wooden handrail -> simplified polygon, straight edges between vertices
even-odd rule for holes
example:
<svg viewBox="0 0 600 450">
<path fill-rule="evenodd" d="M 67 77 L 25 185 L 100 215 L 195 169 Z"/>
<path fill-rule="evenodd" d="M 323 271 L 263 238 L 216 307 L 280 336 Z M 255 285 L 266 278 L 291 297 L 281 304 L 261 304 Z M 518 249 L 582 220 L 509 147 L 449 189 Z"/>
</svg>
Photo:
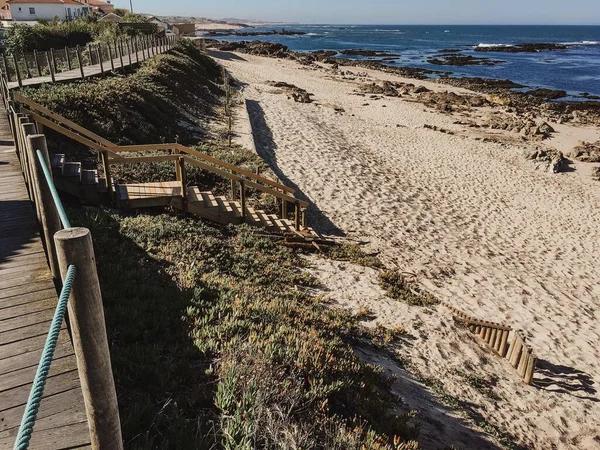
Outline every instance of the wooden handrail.
<svg viewBox="0 0 600 450">
<path fill-rule="evenodd" d="M 21 112 L 32 117 L 35 121 L 64 135 L 89 147 L 98 151 L 104 151 L 116 159 L 123 159 L 118 154 L 97 143 L 90 140 L 62 126 L 43 117 L 36 113 L 25 108 L 21 108 Z"/>
<path fill-rule="evenodd" d="M 285 200 L 295 204 L 298 204 L 303 207 L 307 207 L 308 203 L 299 200 L 294 197 L 289 195 L 247 180 L 239 176 L 223 170 L 218 169 L 188 156 L 185 156 L 185 161 L 190 164 L 203 169 L 211 171 L 219 176 L 239 182 L 243 181 L 246 187 L 252 188 Z"/>
<path fill-rule="evenodd" d="M 84 136 L 101 144 L 109 149 L 115 145 L 115 144 L 104 138 L 65 118 L 57 114 L 37 103 L 23 96 L 19 92 L 14 92 L 14 100 L 28 106 L 32 109 L 53 119 Z"/>
<path fill-rule="evenodd" d="M 109 164 L 121 165 L 125 164 L 144 163 L 159 162 L 174 161 L 179 159 L 180 155 L 175 154 L 175 155 L 146 156 L 141 157 L 110 159 Z"/>
<path fill-rule="evenodd" d="M 166 150 L 178 150 L 224 168 L 228 169 L 252 179 L 261 182 L 290 193 L 294 193 L 295 189 L 289 187 L 270 179 L 239 167 L 225 162 L 206 154 L 177 143 L 168 143 L 164 144 L 133 145 L 125 146 L 118 146 L 114 145 L 110 148 L 118 152 L 136 152 L 143 151 Z"/>
<path fill-rule="evenodd" d="M 301 208 L 307 208 L 309 204 L 294 197 L 295 190 L 278 182 L 225 162 L 206 154 L 177 143 L 171 144 L 158 144 L 119 146 L 25 97 L 15 92 L 15 101 L 30 107 L 32 109 L 21 108 L 22 112 L 29 115 L 37 122 L 93 149 L 106 154 L 110 156 L 109 164 L 127 164 L 151 162 L 170 161 L 178 159 L 181 155 L 165 155 L 130 158 L 124 158 L 118 153 L 164 150 L 175 150 L 190 156 L 184 156 L 185 160 L 193 165 L 216 174 L 222 177 L 239 182 L 243 181 L 248 188 L 252 188 L 287 201 Z M 207 164 L 191 157 L 192 156 L 215 165 Z M 258 183 L 267 184 L 269 188 Z M 245 179 L 249 178 L 254 181 Z"/>
</svg>

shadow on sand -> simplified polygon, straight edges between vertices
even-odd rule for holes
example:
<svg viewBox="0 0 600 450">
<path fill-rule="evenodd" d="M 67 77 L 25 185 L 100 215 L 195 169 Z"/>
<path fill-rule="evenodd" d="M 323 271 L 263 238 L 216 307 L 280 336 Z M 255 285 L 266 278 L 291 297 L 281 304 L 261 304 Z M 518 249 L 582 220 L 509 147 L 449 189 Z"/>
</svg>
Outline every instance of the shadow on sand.
<svg viewBox="0 0 600 450">
<path fill-rule="evenodd" d="M 209 50 L 208 52 L 209 56 L 219 59 L 229 61 L 247 61 L 247 60 L 231 52 L 220 51 L 214 50 Z"/>
<path fill-rule="evenodd" d="M 545 360 L 539 359 L 537 364 L 533 386 L 543 390 L 571 395 L 575 397 L 600 403 L 600 399 L 596 397 L 597 390 L 594 386 L 594 381 L 592 376 L 582 371 L 567 366 L 557 365 Z"/>
<path fill-rule="evenodd" d="M 297 198 L 310 203 L 307 213 L 308 222 L 311 227 L 321 234 L 344 237 L 345 233 L 332 222 L 299 188 L 293 181 L 289 179 L 280 167 L 278 163 L 277 154 L 277 144 L 274 140 L 272 132 L 266 121 L 264 110 L 258 102 L 253 100 L 247 100 L 247 106 L 254 138 L 255 146 L 259 155 L 265 160 L 275 174 L 284 184 L 295 189 Z"/>
</svg>

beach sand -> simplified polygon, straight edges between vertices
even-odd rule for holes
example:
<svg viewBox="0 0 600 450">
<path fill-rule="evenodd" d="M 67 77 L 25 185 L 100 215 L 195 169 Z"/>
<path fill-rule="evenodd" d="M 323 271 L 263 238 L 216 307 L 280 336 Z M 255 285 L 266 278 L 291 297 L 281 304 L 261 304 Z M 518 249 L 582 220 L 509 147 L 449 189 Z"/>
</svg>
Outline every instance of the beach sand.
<svg viewBox="0 0 600 450">
<path fill-rule="evenodd" d="M 293 61 L 221 52 L 215 53 L 236 79 L 242 81 L 254 130 L 257 150 L 272 166 L 276 174 L 310 201 L 309 224 L 324 234 L 339 234 L 364 243 L 390 267 L 414 274 L 424 288 L 439 298 L 475 317 L 507 324 L 523 331 L 539 359 L 534 386 L 526 386 L 508 363 L 489 352 L 476 337 L 454 325 L 450 311 L 442 306 L 429 309 L 414 307 L 386 298 L 377 283 L 375 270 L 314 258 L 312 272 L 322 281 L 324 292 L 340 306 L 354 310 L 366 307 L 375 315 L 369 326 L 403 327 L 413 336 L 409 343 L 396 349 L 413 374 L 440 380 L 445 392 L 461 401 L 465 409 L 507 435 L 524 448 L 547 449 L 600 449 L 600 398 L 596 391 L 600 377 L 600 311 L 600 185 L 577 163 L 573 172 L 555 174 L 536 169 L 522 154 L 538 145 L 507 134 L 496 142 L 483 142 L 481 132 L 455 124 L 458 115 L 444 114 L 404 98 L 366 98 L 355 94 L 359 83 L 387 80 L 415 83 L 437 91 L 468 92 L 428 81 L 404 80 L 391 74 L 346 67 L 356 75 L 342 74 L 329 68 L 304 67 Z M 465 420 L 467 431 L 442 420 L 428 403 L 416 399 L 408 406 L 423 413 L 423 448 L 439 449 L 444 443 L 466 448 L 503 448 L 498 439 L 486 438 L 486 445 L 476 444 L 475 435 L 487 434 L 472 420 Z M 600 139 L 600 130 L 562 125 L 547 144 L 564 151 L 581 140 Z M 284 81 L 314 94 L 314 103 L 295 103 L 286 92 L 268 85 L 267 81 Z M 490 381 L 494 395 L 484 393 L 467 382 L 470 375 Z M 423 125 L 439 127 L 455 134 L 441 133 Z"/>
</svg>

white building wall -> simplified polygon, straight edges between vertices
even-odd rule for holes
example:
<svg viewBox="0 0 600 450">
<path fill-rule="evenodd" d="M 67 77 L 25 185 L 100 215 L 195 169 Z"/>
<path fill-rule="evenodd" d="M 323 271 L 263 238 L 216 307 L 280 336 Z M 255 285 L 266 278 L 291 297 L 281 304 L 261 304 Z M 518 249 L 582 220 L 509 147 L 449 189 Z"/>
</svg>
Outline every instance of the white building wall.
<svg viewBox="0 0 600 450">
<path fill-rule="evenodd" d="M 20 3 L 10 5 L 11 12 L 13 20 L 20 21 L 53 20 L 57 15 L 60 20 L 64 20 L 69 18 L 73 19 L 82 16 L 84 13 L 84 7 L 71 4 L 59 4 L 37 3 Z M 29 10 L 33 7 L 33 11 Z"/>
</svg>

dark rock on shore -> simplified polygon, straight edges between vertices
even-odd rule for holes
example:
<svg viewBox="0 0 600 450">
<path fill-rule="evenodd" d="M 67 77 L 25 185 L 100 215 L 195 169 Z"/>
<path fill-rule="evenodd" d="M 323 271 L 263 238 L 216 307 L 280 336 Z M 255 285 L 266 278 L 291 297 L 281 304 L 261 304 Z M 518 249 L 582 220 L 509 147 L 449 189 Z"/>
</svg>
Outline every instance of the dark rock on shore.
<svg viewBox="0 0 600 450">
<path fill-rule="evenodd" d="M 505 63 L 507 61 L 493 60 L 486 58 L 479 58 L 468 55 L 446 54 L 441 54 L 428 58 L 427 63 L 438 65 L 457 66 L 477 65 L 480 66 L 491 66 Z"/>
<path fill-rule="evenodd" d="M 577 146 L 571 151 L 570 156 L 580 161 L 585 162 L 594 162 L 592 163 L 600 162 L 600 141 L 593 143 L 583 142 Z"/>
<path fill-rule="evenodd" d="M 284 82 L 279 82 L 271 81 L 267 83 L 274 87 L 282 89 L 290 94 L 294 101 L 298 103 L 312 103 L 314 99 L 310 98 L 315 94 L 310 93 L 303 89 L 291 84 Z"/>
<path fill-rule="evenodd" d="M 541 167 L 554 173 L 564 172 L 568 167 L 569 162 L 560 151 L 552 149 L 537 149 L 525 155 L 526 158 L 535 162 Z"/>
<path fill-rule="evenodd" d="M 526 94 L 537 97 L 549 100 L 554 100 L 566 97 L 567 96 L 567 92 L 563 90 L 541 89 L 531 90 L 526 92 Z"/>
<path fill-rule="evenodd" d="M 596 180 L 600 181 L 600 167 L 597 167 L 592 170 L 592 178 L 596 179 Z"/>
<path fill-rule="evenodd" d="M 229 31 L 209 31 L 204 35 L 214 37 L 221 37 L 234 36 L 245 37 L 268 36 L 285 36 L 304 35 L 308 34 L 306 32 L 285 30 L 286 29 L 277 30 L 260 32 L 251 32 Z"/>
<path fill-rule="evenodd" d="M 462 52 L 462 50 L 458 49 L 443 49 L 439 50 L 440 55 L 441 54 L 458 53 Z"/>
<path fill-rule="evenodd" d="M 488 79 L 477 77 L 472 77 L 454 78 L 445 76 L 439 78 L 438 82 L 481 92 L 490 93 L 496 93 L 499 91 L 519 88 L 523 88 L 524 86 L 507 79 Z"/>
<path fill-rule="evenodd" d="M 473 50 L 480 52 L 494 52 L 517 53 L 536 53 L 544 51 L 550 51 L 565 50 L 569 48 L 569 46 L 563 44 L 543 43 L 531 43 L 527 44 L 504 45 L 490 46 L 478 46 Z"/>
<path fill-rule="evenodd" d="M 589 94 L 591 93 L 585 92 L 581 94 L 581 97 L 583 97 L 590 100 L 600 100 L 600 96 Z"/>
<path fill-rule="evenodd" d="M 376 57 L 398 57 L 401 55 L 385 51 L 379 51 L 359 49 L 351 49 L 349 50 L 344 50 L 339 53 L 348 56 L 355 56 Z"/>
<path fill-rule="evenodd" d="M 282 58 L 288 57 L 289 48 L 282 44 L 257 41 L 226 42 L 214 40 L 206 40 L 206 46 L 216 48 L 222 51 L 233 51 L 245 53 L 262 56 L 268 56 Z"/>
</svg>

